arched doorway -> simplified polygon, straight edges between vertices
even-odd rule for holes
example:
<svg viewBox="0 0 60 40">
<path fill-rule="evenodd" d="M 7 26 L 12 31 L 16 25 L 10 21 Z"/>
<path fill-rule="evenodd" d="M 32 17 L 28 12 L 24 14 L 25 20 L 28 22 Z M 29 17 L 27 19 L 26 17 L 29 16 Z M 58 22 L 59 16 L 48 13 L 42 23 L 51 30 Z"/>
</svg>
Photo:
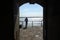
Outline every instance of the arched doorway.
<svg viewBox="0 0 60 40">
<path fill-rule="evenodd" d="M 43 21 L 42 22 L 43 18 L 43 7 L 40 5 L 36 3 L 34 4 L 24 3 L 26 4 L 21 5 L 19 8 L 19 17 L 20 21 L 19 19 L 19 25 L 21 25 L 20 28 L 22 25 L 22 28 L 20 30 L 20 40 L 43 40 L 43 25 L 42 27 Z M 25 21 L 24 20 L 27 16 L 28 20 L 28 24 L 26 29 L 24 30 L 23 28 L 25 27 L 24 23 L 25 25 Z M 22 24 L 20 24 L 20 23 L 21 23 Z"/>
<path fill-rule="evenodd" d="M 36 1 L 37 0 L 29 1 L 26 0 L 22 1 L 24 0 L 20 0 L 17 2 L 17 6 L 19 7 L 19 6 L 23 5 L 23 4 L 28 2 L 33 4 L 36 3 L 42 6 L 43 6 L 43 13 L 44 11 L 43 16 L 43 22 L 44 20 L 43 25 L 43 34 L 44 40 L 46 36 L 45 35 L 45 29 L 47 25 L 46 24 L 46 20 L 45 19 L 47 18 L 46 15 L 47 17 L 46 12 L 46 5 L 45 1 L 38 1 L 40 0 Z M 15 36 L 17 37 L 19 35 Z M 18 12 L 17 14 L 19 14 Z M 18 34 L 20 33 L 16 33 Z M 19 9 L 20 8 L 18 8 L 18 9 Z M 18 23 L 19 23 L 19 22 L 18 21 Z M 18 28 L 19 30 L 19 27 Z"/>
</svg>

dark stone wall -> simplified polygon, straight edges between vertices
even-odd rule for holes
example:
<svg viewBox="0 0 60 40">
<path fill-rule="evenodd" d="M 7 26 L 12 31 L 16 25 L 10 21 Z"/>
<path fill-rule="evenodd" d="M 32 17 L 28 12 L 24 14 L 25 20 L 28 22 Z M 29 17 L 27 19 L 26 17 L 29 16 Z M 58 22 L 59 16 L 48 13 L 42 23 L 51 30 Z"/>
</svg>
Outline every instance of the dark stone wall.
<svg viewBox="0 0 60 40">
<path fill-rule="evenodd" d="M 56 40 L 60 39 L 59 37 L 58 39 L 59 34 L 57 33 L 59 33 L 60 21 L 60 13 L 59 8 L 60 10 L 59 1 L 55 0 L 48 0 L 48 4 L 47 11 L 47 16 L 48 24 L 47 22 L 48 26 L 48 34 L 47 32 L 48 36 L 48 40 Z"/>
<path fill-rule="evenodd" d="M 47 30 L 47 34 L 48 40 L 56 40 L 60 39 L 58 36 L 59 36 L 59 34 L 60 30 L 59 32 L 60 27 L 59 29 L 60 25 L 60 9 L 59 11 L 60 7 L 59 5 L 60 1 L 54 0 L 47 0 L 47 4 L 46 8 L 47 6 L 46 16 L 47 18 L 46 19 L 47 23 L 45 23 L 46 26 L 44 27 L 49 28 Z M 1 35 L 0 35 L 2 40 L 14 40 L 14 22 L 15 24 L 14 17 L 14 12 L 13 8 L 14 8 L 13 4 L 13 0 L 8 0 L 6 1 L 6 0 L 1 2 L 3 2 L 1 9 L 2 7 L 1 11 L 4 11 L 0 14 L 2 14 L 1 17 L 1 21 L 0 24 L 1 22 L 0 28 L 1 26 L 0 30 L 1 28 Z M 4 7 L 4 5 L 5 5 L 5 6 Z M 3 9 L 5 10 L 2 10 Z M 15 11 L 16 11 L 16 10 L 15 9 Z M 47 40 L 47 39 L 46 38 L 46 40 Z"/>
<path fill-rule="evenodd" d="M 3 2 L 1 3 L 0 4 L 1 4 L 0 7 L 0 11 L 1 9 L 0 14 L 1 14 L 0 16 L 1 20 L 0 18 L 1 21 L 0 24 L 1 22 L 0 27 L 0 37 L 1 35 L 0 40 L 14 40 L 14 25 L 13 14 L 14 14 L 13 11 L 13 0 L 1 0 L 0 2 Z"/>
</svg>

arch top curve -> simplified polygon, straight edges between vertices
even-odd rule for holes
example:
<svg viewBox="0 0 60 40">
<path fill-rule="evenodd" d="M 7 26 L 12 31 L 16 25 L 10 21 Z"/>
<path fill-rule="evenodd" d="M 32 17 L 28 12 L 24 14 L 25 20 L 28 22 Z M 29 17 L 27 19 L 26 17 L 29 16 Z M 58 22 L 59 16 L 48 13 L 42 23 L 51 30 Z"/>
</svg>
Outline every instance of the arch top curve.
<svg viewBox="0 0 60 40">
<path fill-rule="evenodd" d="M 46 2 L 43 0 L 31 0 L 33 1 L 27 0 L 22 1 L 24 0 L 19 0 L 17 1 L 18 7 L 19 7 L 24 4 L 26 3 L 35 4 L 36 3 L 42 6 L 42 7 L 46 7 Z"/>
</svg>

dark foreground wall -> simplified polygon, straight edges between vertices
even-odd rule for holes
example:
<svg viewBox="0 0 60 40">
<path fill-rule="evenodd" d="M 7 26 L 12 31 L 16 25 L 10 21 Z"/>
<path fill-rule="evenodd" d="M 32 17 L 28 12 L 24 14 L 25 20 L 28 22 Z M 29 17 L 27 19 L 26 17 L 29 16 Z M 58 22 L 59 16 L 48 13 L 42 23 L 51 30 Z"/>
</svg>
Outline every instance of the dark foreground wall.
<svg viewBox="0 0 60 40">
<path fill-rule="evenodd" d="M 47 9 L 48 15 L 47 14 L 48 20 L 48 40 L 56 40 L 60 39 L 58 36 L 59 36 L 59 31 L 60 33 L 59 29 L 60 31 L 60 10 L 59 1 L 55 0 L 51 0 L 49 1 L 48 2 L 48 11 Z"/>
<path fill-rule="evenodd" d="M 0 4 L 1 4 L 0 7 L 0 11 L 1 9 L 0 14 L 1 18 L 0 16 L 1 20 L 0 18 L 1 21 L 0 24 L 1 22 L 0 27 L 0 37 L 1 35 L 0 40 L 14 40 L 13 37 L 14 39 L 13 35 L 14 37 L 13 33 L 14 35 L 14 27 L 13 14 L 14 14 L 13 11 L 13 0 L 1 0 L 0 2 L 3 2 L 1 3 Z"/>
<path fill-rule="evenodd" d="M 4 11 L 1 14 L 2 14 L 0 19 L 1 21 L 0 23 L 2 24 L 0 25 L 1 28 L 0 28 L 1 29 L 0 32 L 1 32 L 1 35 L 0 34 L 2 40 L 14 40 L 14 20 L 13 20 L 13 15 L 14 13 L 13 13 L 13 0 L 7 0 L 7 1 L 6 0 L 5 1 L 2 1 L 1 5 L 2 4 L 2 7 L 1 8 L 2 8 L 1 10 Z M 59 36 L 59 33 L 60 31 L 59 30 L 60 28 L 59 27 L 60 27 L 60 10 L 57 9 L 60 9 L 59 4 L 60 2 L 56 0 L 56 1 L 54 0 L 52 1 L 52 0 L 48 0 L 47 4 L 49 4 L 47 5 L 47 27 L 48 27 L 48 30 L 47 30 L 48 32 L 47 32 L 47 35 L 48 35 L 48 40 L 57 40 L 60 39 L 58 36 Z M 4 10 L 2 10 L 2 9 L 4 9 Z M 4 6 L 4 5 L 6 5 Z M 56 3 L 57 2 L 57 3 Z M 2 3 L 3 3 L 3 4 Z M 3 13 L 4 12 L 4 13 Z"/>
</svg>

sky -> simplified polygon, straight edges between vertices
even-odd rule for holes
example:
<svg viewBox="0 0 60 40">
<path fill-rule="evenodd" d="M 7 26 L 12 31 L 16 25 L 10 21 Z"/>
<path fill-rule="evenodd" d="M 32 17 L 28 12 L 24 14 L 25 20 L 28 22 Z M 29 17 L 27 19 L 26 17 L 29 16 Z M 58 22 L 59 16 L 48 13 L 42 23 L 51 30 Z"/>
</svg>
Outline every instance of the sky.
<svg viewBox="0 0 60 40">
<path fill-rule="evenodd" d="M 41 17 L 39 16 L 43 17 L 43 7 L 41 5 L 37 4 L 32 4 L 27 3 L 23 4 L 23 5 L 19 7 L 19 16 L 22 17 L 32 17 L 36 16 Z"/>
<path fill-rule="evenodd" d="M 41 5 L 37 4 L 32 4 L 27 3 L 23 4 L 23 5 L 19 7 L 19 17 L 43 17 L 43 7 Z M 43 19 L 44 18 L 28 18 L 29 21 L 39 21 Z M 20 19 L 22 18 L 18 19 L 24 21 L 24 18 Z M 29 23 L 29 25 L 30 25 L 30 24 Z M 35 25 L 36 25 L 36 24 L 35 23 Z"/>
</svg>

